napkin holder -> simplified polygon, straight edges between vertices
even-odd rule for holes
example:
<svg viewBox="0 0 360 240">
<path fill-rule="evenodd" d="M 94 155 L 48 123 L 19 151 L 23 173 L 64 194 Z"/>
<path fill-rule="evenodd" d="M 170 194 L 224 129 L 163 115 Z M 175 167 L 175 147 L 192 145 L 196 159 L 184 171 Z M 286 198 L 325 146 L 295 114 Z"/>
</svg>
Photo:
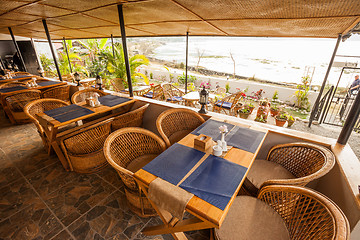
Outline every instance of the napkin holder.
<svg viewBox="0 0 360 240">
<path fill-rule="evenodd" d="M 194 141 L 194 148 L 199 150 L 201 151 L 205 151 L 210 147 L 212 147 L 212 138 L 208 136 L 201 134 L 195 138 Z"/>
<path fill-rule="evenodd" d="M 86 104 L 89 106 L 92 106 L 92 108 L 95 104 L 94 100 L 96 100 L 92 97 L 89 97 L 84 100 L 86 100 Z"/>
</svg>

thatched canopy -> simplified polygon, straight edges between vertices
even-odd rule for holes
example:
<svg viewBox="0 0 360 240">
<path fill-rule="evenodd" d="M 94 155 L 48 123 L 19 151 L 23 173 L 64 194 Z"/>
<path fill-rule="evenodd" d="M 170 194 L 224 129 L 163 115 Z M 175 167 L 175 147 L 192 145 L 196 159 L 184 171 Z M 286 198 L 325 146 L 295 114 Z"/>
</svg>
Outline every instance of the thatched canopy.
<svg viewBox="0 0 360 240">
<path fill-rule="evenodd" d="M 116 5 L 120 3 L 124 4 L 124 14 L 127 36 L 174 36 L 185 35 L 188 30 L 190 35 L 205 36 L 250 36 L 273 37 L 303 37 L 336 38 L 339 33 L 346 34 L 360 22 L 360 0 L 354 0 L 204 0 L 70 0 L 0 0 L 0 33 L 8 34 L 8 27 L 12 27 L 14 34 L 18 36 L 46 39 L 41 19 L 46 19 L 52 39 L 73 38 L 90 38 L 109 37 L 111 33 L 115 36 L 120 36 L 118 13 Z"/>
</svg>

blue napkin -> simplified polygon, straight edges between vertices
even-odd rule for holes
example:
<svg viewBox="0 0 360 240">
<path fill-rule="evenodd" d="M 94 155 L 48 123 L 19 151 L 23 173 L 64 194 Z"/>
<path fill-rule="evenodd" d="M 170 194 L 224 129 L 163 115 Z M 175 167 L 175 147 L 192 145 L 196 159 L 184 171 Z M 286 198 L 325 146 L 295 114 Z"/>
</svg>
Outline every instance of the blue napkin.
<svg viewBox="0 0 360 240">
<path fill-rule="evenodd" d="M 101 104 L 106 106 L 111 107 L 121 104 L 128 101 L 131 101 L 131 99 L 123 97 L 121 97 L 113 95 L 107 95 L 105 96 L 99 97 L 98 99 Z"/>
<path fill-rule="evenodd" d="M 22 90 L 28 89 L 27 87 L 23 86 L 13 86 L 15 87 L 11 87 L 0 89 L 0 93 L 5 93 L 17 91 Z"/>
<path fill-rule="evenodd" d="M 181 184 L 180 187 L 222 210 L 224 210 L 245 175 L 247 168 L 229 161 L 225 159 L 211 155 Z"/>
<path fill-rule="evenodd" d="M 31 77 L 33 76 L 29 75 L 19 75 L 17 76 L 13 76 L 12 79 L 26 78 Z"/>
<path fill-rule="evenodd" d="M 189 147 L 176 143 L 165 151 L 145 166 L 143 168 L 144 170 L 157 176 L 175 185 L 177 185 L 180 181 L 195 165 L 205 154 L 205 153 Z"/>
<path fill-rule="evenodd" d="M 64 122 L 83 116 L 93 113 L 95 112 L 93 111 L 88 109 L 74 104 L 67 106 L 49 110 L 44 112 L 47 115 L 51 117 L 60 122 Z"/>
</svg>

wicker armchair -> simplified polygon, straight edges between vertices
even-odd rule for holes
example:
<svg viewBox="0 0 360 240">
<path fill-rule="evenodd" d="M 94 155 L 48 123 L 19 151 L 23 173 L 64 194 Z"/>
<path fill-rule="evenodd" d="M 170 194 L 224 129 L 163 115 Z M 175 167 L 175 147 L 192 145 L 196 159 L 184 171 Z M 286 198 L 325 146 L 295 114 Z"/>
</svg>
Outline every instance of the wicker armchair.
<svg viewBox="0 0 360 240">
<path fill-rule="evenodd" d="M 152 207 L 145 195 L 143 195 L 133 177 L 134 172 L 140 169 L 153 159 L 159 154 L 164 151 L 166 147 L 164 142 L 155 134 L 145 129 L 130 127 L 132 128 L 123 128 L 112 133 L 105 141 L 104 150 L 105 156 L 110 165 L 116 169 L 125 186 L 125 191 L 129 206 L 131 210 L 140 216 L 144 217 L 156 215 L 156 211 Z"/>
<path fill-rule="evenodd" d="M 61 85 L 63 86 L 53 87 L 42 92 L 41 97 L 44 98 L 53 98 L 62 100 L 68 102 L 70 102 L 70 86 L 68 85 Z"/>
<path fill-rule="evenodd" d="M 3 100 L 5 104 L 4 109 L 8 116 L 10 120 L 13 124 L 18 123 L 25 123 L 30 122 L 30 121 L 29 117 L 25 114 L 24 109 L 25 105 L 30 102 L 41 98 L 40 97 L 41 92 L 38 90 L 25 90 L 21 91 L 12 93 L 6 95 Z"/>
<path fill-rule="evenodd" d="M 146 110 L 148 108 L 149 104 L 147 104 L 143 106 L 134 110 L 121 115 L 114 118 L 111 124 L 112 131 L 127 127 L 141 127 L 143 122 L 143 117 Z"/>
<path fill-rule="evenodd" d="M 222 111 L 226 114 L 232 115 L 236 115 L 234 111 L 234 109 L 236 105 L 240 99 L 242 95 L 242 92 L 240 91 L 235 93 L 223 98 L 223 99 L 218 101 L 214 103 L 213 107 L 213 111 L 216 112 L 220 113 Z M 226 112 L 227 110 L 228 112 L 228 113 Z"/>
<path fill-rule="evenodd" d="M 112 119 L 109 119 L 84 128 L 61 137 L 59 141 L 62 149 L 68 161 L 71 170 L 80 173 L 91 173 L 96 172 L 102 169 L 107 166 L 107 162 L 104 156 L 103 148 L 105 140 L 111 132 L 111 123 Z"/>
<path fill-rule="evenodd" d="M 335 163 L 335 158 L 333 153 L 325 147 L 309 143 L 302 143 L 294 143 L 277 145 L 270 149 L 266 160 L 255 160 L 251 168 L 243 185 L 244 189 L 255 197 L 261 187 L 273 184 L 290 185 L 304 186 L 310 182 L 323 176 L 329 172 L 333 167 Z"/>
<path fill-rule="evenodd" d="M 187 109 L 180 108 L 178 109 L 170 109 L 165 111 L 158 116 L 156 123 L 157 129 L 161 136 L 164 140 L 167 146 L 167 148 L 184 137 L 203 123 L 205 122 L 201 115 L 194 111 Z"/>
<path fill-rule="evenodd" d="M 163 89 L 164 93 L 164 98 L 165 96 L 166 101 L 174 103 L 184 103 L 184 100 L 182 96 L 184 95 L 184 92 L 179 89 L 176 87 L 169 83 L 166 83 L 161 85 Z"/>
<path fill-rule="evenodd" d="M 250 239 L 255 240 L 259 239 L 278 240 L 284 239 L 299 240 L 323 240 L 327 239 L 340 240 L 350 239 L 350 226 L 344 214 L 335 203 L 325 196 L 313 190 L 307 188 L 296 186 L 270 185 L 262 188 L 257 198 L 246 196 L 240 196 L 235 199 L 227 216 L 222 225 L 219 229 L 215 229 L 215 239 L 219 240 L 238 239 Z"/>
<path fill-rule="evenodd" d="M 9 83 L 5 83 L 1 85 L 0 84 L 0 89 L 13 87 L 18 86 L 22 86 L 26 87 L 26 83 L 20 82 L 7 82 Z"/>
<path fill-rule="evenodd" d="M 143 96 L 149 98 L 157 100 L 163 100 L 165 99 L 164 92 L 163 88 L 162 88 L 161 84 L 157 84 L 159 85 L 152 86 Z"/>
<path fill-rule="evenodd" d="M 76 92 L 72 95 L 71 100 L 72 103 L 75 104 L 83 102 L 85 102 L 86 98 L 90 97 L 94 94 L 97 93 L 101 96 L 99 97 L 103 96 L 108 95 L 108 94 L 102 91 L 97 89 L 89 88 L 90 89 L 86 89 L 79 91 Z"/>
<path fill-rule="evenodd" d="M 125 83 L 123 79 L 117 78 L 113 78 L 115 79 L 110 79 L 110 83 L 111 85 L 114 89 L 114 91 L 119 92 L 125 92 Z"/>
<path fill-rule="evenodd" d="M 53 109 L 69 105 L 69 103 L 67 103 L 61 100 L 55 99 L 40 99 L 31 102 L 27 104 L 24 108 L 24 112 L 35 125 L 37 128 L 39 134 L 43 142 L 45 149 L 49 149 L 49 144 L 43 128 L 39 123 L 35 116 L 36 114 Z"/>
</svg>

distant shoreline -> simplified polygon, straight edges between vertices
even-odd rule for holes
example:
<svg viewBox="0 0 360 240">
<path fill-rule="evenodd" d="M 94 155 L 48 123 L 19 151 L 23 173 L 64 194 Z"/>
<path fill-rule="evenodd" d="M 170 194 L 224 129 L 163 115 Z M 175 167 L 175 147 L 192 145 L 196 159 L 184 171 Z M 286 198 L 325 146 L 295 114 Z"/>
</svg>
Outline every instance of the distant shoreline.
<svg viewBox="0 0 360 240">
<path fill-rule="evenodd" d="M 251 77 L 247 77 L 239 75 L 235 75 L 235 80 L 242 80 L 253 81 L 259 83 L 274 85 L 279 86 L 292 88 L 296 88 L 298 84 L 292 83 L 294 84 L 288 83 L 280 83 L 267 80 L 260 79 Z M 233 74 L 226 73 L 213 70 L 210 70 L 203 67 L 199 67 L 198 71 L 195 66 L 188 66 L 188 70 L 197 73 L 207 76 L 219 77 L 226 77 L 228 76 L 232 78 Z M 186 70 L 181 66 L 184 64 L 180 64 L 159 59 L 152 57 L 148 57 L 149 61 L 152 63 L 160 64 L 169 67 L 182 70 Z"/>
</svg>

